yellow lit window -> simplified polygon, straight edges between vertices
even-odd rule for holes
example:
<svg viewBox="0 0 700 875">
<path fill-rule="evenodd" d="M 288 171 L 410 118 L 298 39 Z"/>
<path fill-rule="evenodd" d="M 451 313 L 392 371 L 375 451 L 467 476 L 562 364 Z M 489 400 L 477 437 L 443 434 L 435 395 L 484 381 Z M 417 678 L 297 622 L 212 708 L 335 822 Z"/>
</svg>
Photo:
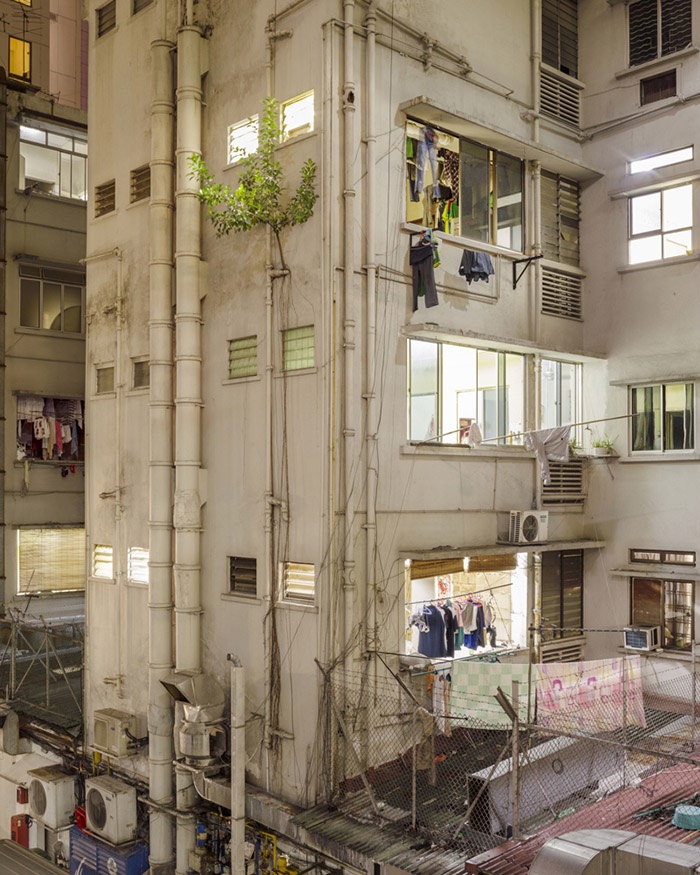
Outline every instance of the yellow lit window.
<svg viewBox="0 0 700 875">
<path fill-rule="evenodd" d="M 31 43 L 21 39 L 9 36 L 9 75 L 15 78 L 26 80 L 31 80 Z"/>
<path fill-rule="evenodd" d="M 18 2 L 26 6 L 31 6 L 32 4 L 32 0 L 16 0 L 16 2 Z"/>
</svg>

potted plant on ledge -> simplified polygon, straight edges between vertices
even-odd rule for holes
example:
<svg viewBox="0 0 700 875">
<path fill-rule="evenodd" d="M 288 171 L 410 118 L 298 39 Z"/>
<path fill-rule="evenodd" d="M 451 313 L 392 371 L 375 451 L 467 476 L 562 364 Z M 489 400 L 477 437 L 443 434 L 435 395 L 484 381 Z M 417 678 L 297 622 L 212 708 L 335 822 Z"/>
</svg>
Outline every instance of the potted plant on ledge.
<svg viewBox="0 0 700 875">
<path fill-rule="evenodd" d="M 593 439 L 591 444 L 593 456 L 606 456 L 614 454 L 614 438 L 610 438 L 607 434 Z"/>
</svg>

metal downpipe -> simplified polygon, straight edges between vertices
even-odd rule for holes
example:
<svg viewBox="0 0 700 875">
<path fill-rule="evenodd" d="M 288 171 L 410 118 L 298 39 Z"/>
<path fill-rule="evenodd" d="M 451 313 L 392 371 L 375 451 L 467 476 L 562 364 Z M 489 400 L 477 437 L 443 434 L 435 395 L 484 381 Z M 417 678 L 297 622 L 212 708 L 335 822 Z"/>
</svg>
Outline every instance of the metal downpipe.
<svg viewBox="0 0 700 875">
<path fill-rule="evenodd" d="M 150 381 L 149 400 L 149 701 L 148 723 L 149 743 L 149 794 L 155 806 L 150 809 L 150 872 L 156 875 L 173 871 L 173 819 L 163 810 L 173 805 L 173 724 L 172 701 L 160 680 L 172 672 L 172 605 L 173 395 L 172 387 L 173 365 L 172 280 L 173 276 L 173 154 L 174 108 L 172 88 L 172 41 L 158 40 L 152 43 L 151 168 L 149 298 Z"/>
<path fill-rule="evenodd" d="M 191 24 L 191 9 L 188 5 L 185 25 L 178 29 L 176 159 L 176 203 L 177 219 L 175 256 L 176 272 L 176 310 L 175 485 L 174 506 L 175 546 L 174 584 L 175 592 L 175 665 L 177 672 L 201 673 L 201 532 L 202 528 L 201 377 L 202 370 L 200 276 L 201 256 L 201 216 L 197 181 L 189 177 L 188 160 L 192 154 L 201 154 L 201 129 L 202 97 L 200 68 L 201 30 Z M 189 868 L 189 855 L 195 844 L 195 819 L 189 812 L 197 801 L 191 773 L 176 767 L 177 836 L 176 855 L 178 875 L 185 875 Z"/>
</svg>

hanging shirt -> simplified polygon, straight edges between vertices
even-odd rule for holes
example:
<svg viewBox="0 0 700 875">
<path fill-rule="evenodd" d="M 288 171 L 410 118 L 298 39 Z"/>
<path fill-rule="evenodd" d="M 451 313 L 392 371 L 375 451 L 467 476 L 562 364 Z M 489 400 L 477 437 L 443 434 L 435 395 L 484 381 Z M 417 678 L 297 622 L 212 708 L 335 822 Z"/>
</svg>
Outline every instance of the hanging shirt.
<svg viewBox="0 0 700 875">
<path fill-rule="evenodd" d="M 427 632 L 421 631 L 419 635 L 418 648 L 419 652 L 426 656 L 436 658 L 445 657 L 447 654 L 447 646 L 445 634 L 445 627 L 444 616 L 441 610 L 432 604 L 423 609 L 423 618 L 428 628 Z"/>
<path fill-rule="evenodd" d="M 570 424 L 553 428 L 530 432 L 526 433 L 524 440 L 526 447 L 535 451 L 540 464 L 542 480 L 544 485 L 549 485 L 551 481 L 549 465 L 549 460 L 563 462 L 568 460 L 569 456 Z"/>
</svg>

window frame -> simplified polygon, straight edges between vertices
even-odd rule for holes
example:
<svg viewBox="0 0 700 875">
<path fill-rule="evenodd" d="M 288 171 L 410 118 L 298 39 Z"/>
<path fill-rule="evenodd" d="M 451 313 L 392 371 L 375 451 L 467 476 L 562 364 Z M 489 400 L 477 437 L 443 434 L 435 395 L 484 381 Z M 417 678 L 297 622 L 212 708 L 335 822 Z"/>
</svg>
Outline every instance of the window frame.
<svg viewBox="0 0 700 875">
<path fill-rule="evenodd" d="M 664 650 L 680 652 L 690 652 L 695 638 L 695 580 L 670 579 L 659 576 L 644 576 L 640 574 L 630 579 L 630 609 L 629 613 L 631 625 L 637 627 L 660 626 Z M 644 617 L 644 610 L 635 599 L 637 584 L 641 585 L 654 584 L 658 585 L 658 618 L 652 617 L 653 622 L 649 622 L 648 607 Z M 676 616 L 667 616 L 669 594 L 672 598 L 671 609 L 679 604 L 679 594 L 676 589 L 680 586 L 689 587 L 690 595 L 688 600 L 689 606 L 680 622 Z M 677 644 L 681 636 L 679 627 L 683 626 L 683 619 L 689 622 L 689 628 L 683 636 L 684 645 Z"/>
<path fill-rule="evenodd" d="M 543 630 L 554 639 L 564 639 L 583 635 L 584 620 L 583 616 L 585 575 L 584 555 L 583 550 L 564 550 L 560 551 L 542 551 L 540 567 L 541 575 L 541 608 Z M 553 618 L 545 614 L 545 600 L 548 596 L 547 588 L 552 590 L 548 597 L 556 601 L 558 596 L 557 617 Z M 578 588 L 578 604 L 574 605 L 575 618 L 578 622 L 570 623 L 568 618 L 572 609 L 566 602 L 567 594 L 575 594 Z M 551 607 L 546 609 L 552 613 Z M 548 630 L 548 625 L 554 628 Z"/>
<path fill-rule="evenodd" d="M 282 330 L 282 369 L 285 374 L 313 370 L 316 366 L 316 347 L 315 328 L 313 324 L 290 327 Z M 304 341 L 311 341 L 310 345 L 304 346 Z M 297 345 L 297 350 L 293 349 L 293 345 Z"/>
<path fill-rule="evenodd" d="M 73 593 L 82 592 L 86 589 L 85 525 L 42 525 L 22 525 L 17 527 L 16 552 L 17 583 L 16 596 L 36 595 L 37 596 L 61 593 Z M 68 556 L 68 563 L 73 563 L 74 567 L 62 570 L 66 577 L 72 576 L 81 580 L 74 585 L 52 586 L 32 585 L 36 575 L 37 563 L 32 562 L 32 571 L 29 580 L 25 586 L 22 585 L 23 568 L 22 563 L 22 534 L 51 532 L 55 535 L 60 531 L 73 532 L 79 540 L 78 544 L 58 545 L 50 543 L 39 545 L 42 552 L 50 552 L 52 559 L 42 559 L 42 563 L 39 567 L 39 579 L 51 573 L 55 573 L 57 548 L 75 552 L 74 556 Z"/>
<path fill-rule="evenodd" d="M 32 64 L 32 45 L 31 41 L 13 35 L 9 35 L 8 42 L 8 76 L 13 79 L 25 82 L 31 82 Z M 22 59 L 21 72 L 17 72 L 13 66 L 13 57 L 16 53 L 13 50 L 13 43 L 17 45 L 22 55 Z"/>
<path fill-rule="evenodd" d="M 231 165 L 238 163 L 246 157 L 257 150 L 259 143 L 259 115 L 255 114 L 228 126 L 227 133 L 227 163 Z M 249 149 L 245 144 L 247 137 L 241 137 L 237 138 L 236 135 L 240 131 L 247 131 L 250 135 L 251 141 L 254 137 L 255 146 Z M 239 140 L 243 141 L 244 145 L 235 145 Z"/>
<path fill-rule="evenodd" d="M 672 382 L 635 384 L 628 387 L 629 440 L 630 455 L 651 454 L 658 456 L 677 456 L 681 454 L 690 454 L 696 451 L 697 418 L 696 407 L 697 385 L 694 381 Z M 666 447 L 667 414 L 666 405 L 666 389 L 670 386 L 683 386 L 687 397 L 690 390 L 692 409 L 685 408 L 683 416 L 689 415 L 692 446 L 677 449 Z M 660 445 L 659 449 L 644 447 L 635 448 L 635 441 L 637 437 L 635 422 L 637 416 L 650 413 L 655 415 L 655 411 L 634 411 L 634 393 L 638 390 L 654 389 L 660 387 L 659 426 L 659 437 Z M 656 435 L 656 425 L 652 419 L 653 434 Z"/>
<path fill-rule="evenodd" d="M 20 157 L 23 162 L 20 186 L 24 189 L 54 197 L 66 198 L 73 201 L 86 202 L 88 198 L 87 171 L 88 151 L 87 132 L 38 120 L 28 116 L 20 118 L 19 135 L 19 144 Z M 36 155 L 32 155 L 33 149 L 56 155 L 56 167 L 55 178 L 44 178 L 36 177 L 27 172 L 27 165 L 38 160 Z M 74 182 L 79 170 L 81 175 L 79 182 L 83 192 L 77 196 L 73 194 Z M 69 185 L 65 184 L 65 176 L 69 175 Z M 48 184 L 54 187 L 55 191 L 46 189 Z M 50 140 L 64 141 L 60 145 Z"/>
<path fill-rule="evenodd" d="M 628 20 L 628 65 L 632 68 L 671 56 L 683 50 L 692 44 L 692 0 L 676 0 L 677 4 L 686 3 L 688 8 L 683 10 L 688 16 L 686 24 L 690 29 L 689 39 L 681 45 L 675 45 L 664 52 L 664 35 L 666 31 L 664 15 L 664 0 L 633 0 L 629 5 L 627 16 Z M 647 16 L 652 8 L 654 9 L 655 23 L 653 36 L 647 18 L 648 40 L 655 41 L 655 54 L 647 54 L 636 59 L 636 51 L 633 47 L 633 15 L 635 6 L 641 8 L 642 4 L 648 5 Z M 669 15 L 678 15 L 678 9 L 670 9 Z M 643 33 L 635 37 L 635 39 L 645 39 Z"/>
<path fill-rule="evenodd" d="M 145 390 L 150 388 L 150 358 L 136 358 L 132 360 L 132 381 L 131 388 L 136 391 Z M 145 381 L 137 382 L 137 373 L 141 371 L 145 376 Z"/>
<path fill-rule="evenodd" d="M 281 143 L 285 143 L 311 133 L 315 130 L 315 112 L 316 110 L 314 89 L 311 89 L 280 103 L 280 139 Z M 310 100 L 311 112 L 310 119 L 294 128 L 288 129 L 286 125 L 286 117 L 288 109 Z"/>
<path fill-rule="evenodd" d="M 116 0 L 109 0 L 95 10 L 96 22 L 95 30 L 96 38 L 98 39 L 115 30 L 117 26 L 116 4 Z"/>
<path fill-rule="evenodd" d="M 114 178 L 103 183 L 96 185 L 94 189 L 94 213 L 95 219 L 113 213 L 116 209 L 116 181 Z"/>
<path fill-rule="evenodd" d="M 543 366 L 546 362 L 554 364 L 555 398 L 554 402 L 556 415 L 553 417 L 553 421 L 543 415 L 545 392 L 540 388 L 540 399 L 539 424 L 541 428 L 557 427 L 580 422 L 581 418 L 581 406 L 583 378 L 583 365 L 578 362 L 570 362 L 542 357 L 540 361 L 540 383 L 545 379 Z M 573 394 L 573 400 L 571 405 L 573 413 L 570 418 L 562 418 L 562 394 L 563 390 L 562 379 L 562 365 L 574 367 Z M 572 425 L 571 436 L 578 444 L 581 440 L 581 426 Z"/>
<path fill-rule="evenodd" d="M 114 580 L 114 549 L 112 545 L 98 543 L 94 543 L 91 552 L 91 556 L 90 577 L 103 580 Z"/>
<path fill-rule="evenodd" d="M 95 364 L 95 373 L 94 394 L 97 396 L 105 396 L 114 395 L 116 387 L 115 380 L 116 372 L 114 363 Z M 101 386 L 100 374 L 106 375 L 111 370 L 111 386 L 107 388 Z"/>
<path fill-rule="evenodd" d="M 283 602 L 295 603 L 314 607 L 316 599 L 316 566 L 312 563 L 304 563 L 285 560 L 280 565 L 280 595 Z M 302 580 L 307 577 L 312 576 L 312 583 L 306 583 Z M 290 572 L 294 574 L 296 582 L 290 579 Z"/>
<path fill-rule="evenodd" d="M 407 351 L 407 439 L 410 444 L 423 444 L 428 442 L 437 446 L 460 446 L 467 441 L 471 424 L 474 419 L 479 423 L 483 440 L 488 440 L 492 447 L 516 446 L 522 448 L 527 415 L 528 356 L 522 353 L 416 337 L 409 337 Z M 456 428 L 445 431 L 445 412 L 447 401 L 444 396 L 446 367 L 445 360 L 445 348 L 474 351 L 476 384 L 452 391 L 456 405 L 455 422 Z M 412 345 L 417 343 L 424 344 L 426 353 L 429 345 L 436 347 L 436 357 L 434 381 L 434 392 L 413 393 L 414 386 Z M 433 395 L 435 408 L 428 433 L 423 438 L 413 434 L 414 421 L 413 412 L 414 399 L 428 397 Z M 522 368 L 521 407 L 511 415 L 508 375 L 509 357 L 517 357 Z M 488 363 L 481 364 L 479 356 L 496 355 L 496 385 L 479 382 L 479 368 L 488 368 Z M 459 406 L 459 394 L 473 393 L 477 408 L 475 417 L 461 417 Z M 491 435 L 487 425 L 487 406 L 496 419 L 497 427 L 495 435 Z M 522 422 L 511 430 L 507 427 L 513 417 L 519 417 Z M 510 434 L 514 437 L 501 437 Z"/>
<path fill-rule="evenodd" d="M 580 267 L 581 190 L 580 182 L 543 169 L 541 173 L 540 190 L 540 234 L 542 242 L 542 253 L 544 258 L 565 265 Z M 552 201 L 547 200 L 546 191 L 552 185 L 555 190 L 554 210 L 551 209 Z M 566 229 L 571 229 L 570 238 L 566 236 Z M 546 228 L 550 228 L 550 235 L 545 234 Z"/>
<path fill-rule="evenodd" d="M 258 335 L 248 335 L 244 337 L 228 339 L 228 380 L 242 380 L 258 376 Z M 242 372 L 236 372 L 236 368 L 240 365 Z M 248 362 L 241 366 L 240 362 Z"/>
<path fill-rule="evenodd" d="M 151 198 L 151 171 L 150 164 L 147 163 L 130 171 L 130 203 L 134 204 Z"/>
<path fill-rule="evenodd" d="M 245 557 L 229 555 L 227 558 L 228 562 L 228 571 L 227 594 L 249 599 L 257 599 L 257 559 L 253 557 Z M 236 587 L 237 582 L 240 588 Z"/>
<path fill-rule="evenodd" d="M 85 272 L 70 265 L 57 266 L 19 261 L 18 266 L 18 302 L 19 308 L 18 325 L 20 329 L 50 334 L 56 336 L 81 337 L 85 334 L 86 283 Z M 60 316 L 60 328 L 44 327 L 46 290 L 48 286 L 60 286 L 60 309 L 54 320 Z M 75 304 L 66 307 L 66 292 L 68 290 L 79 290 L 80 302 L 79 331 L 75 332 L 65 329 L 67 311 L 73 308 Z M 26 310 L 28 309 L 29 283 L 38 284 L 37 325 L 27 324 Z M 69 274 L 74 274 L 75 282 L 69 281 Z"/>
<path fill-rule="evenodd" d="M 127 578 L 130 583 L 145 585 L 149 585 L 149 565 L 150 557 L 148 548 L 136 547 L 129 547 L 127 553 Z"/>
<path fill-rule="evenodd" d="M 542 0 L 542 61 L 556 70 L 574 78 L 578 78 L 578 15 L 577 0 Z M 568 56 L 574 61 L 573 69 L 562 63 Z M 567 51 L 567 40 L 574 45 Z M 574 19 L 574 30 L 570 27 L 572 15 Z M 553 22 L 551 27 L 546 26 L 547 21 Z"/>
<path fill-rule="evenodd" d="M 687 257 L 694 252 L 694 186 L 693 182 L 683 182 L 678 184 L 665 186 L 634 194 L 628 195 L 628 264 L 633 267 L 639 265 L 666 261 L 670 259 Z M 690 207 L 689 224 L 670 229 L 664 229 L 664 217 L 666 196 L 671 192 L 676 191 L 688 188 L 690 196 Z M 633 205 L 636 200 L 649 197 L 657 194 L 659 198 L 659 226 L 653 230 L 633 232 Z M 632 259 L 632 247 L 634 242 L 646 240 L 650 241 L 658 239 L 660 246 L 660 255 L 656 257 L 639 259 Z M 674 243 L 669 239 L 673 234 L 690 233 L 690 245 L 686 249 L 685 253 L 673 253 L 665 254 L 666 244 Z"/>
</svg>

